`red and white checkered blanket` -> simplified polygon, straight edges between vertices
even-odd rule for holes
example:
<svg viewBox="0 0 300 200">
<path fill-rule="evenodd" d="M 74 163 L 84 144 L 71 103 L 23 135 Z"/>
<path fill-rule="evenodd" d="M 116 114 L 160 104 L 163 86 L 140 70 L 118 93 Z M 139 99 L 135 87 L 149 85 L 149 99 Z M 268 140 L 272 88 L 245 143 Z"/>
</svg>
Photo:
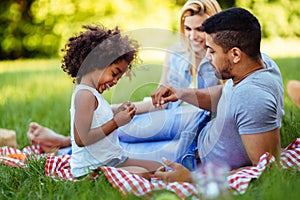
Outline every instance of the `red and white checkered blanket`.
<svg viewBox="0 0 300 200">
<path fill-rule="evenodd" d="M 194 184 L 183 182 L 179 182 L 165 183 L 156 179 L 152 179 L 149 181 L 137 175 L 128 172 L 119 168 L 109 167 L 101 167 L 103 172 L 112 186 L 125 195 L 128 193 L 133 193 L 138 196 L 144 195 L 154 190 L 161 190 L 163 189 L 171 191 L 175 193 L 181 198 L 185 198 L 189 196 L 198 196 L 198 190 Z M 244 193 L 247 189 L 251 180 L 259 177 L 269 164 L 275 161 L 275 158 L 271 155 L 267 153 L 261 156 L 260 160 L 257 166 L 247 167 L 237 171 L 227 177 L 228 184 L 230 188 L 235 190 L 240 193 Z M 47 155 L 47 158 L 45 168 L 45 174 L 50 177 L 58 179 L 73 181 L 77 181 L 72 175 L 70 169 L 70 155 L 54 156 L 56 155 Z M 35 154 L 39 155 L 42 153 L 39 147 L 31 146 L 23 149 L 22 151 L 8 147 L 4 147 L 0 148 L 0 162 L 11 166 L 26 167 L 26 161 L 17 155 L 25 155 Z M 287 147 L 281 151 L 281 156 L 280 165 L 284 168 L 289 168 L 295 165 L 300 172 L 300 138 L 298 138 Z"/>
</svg>

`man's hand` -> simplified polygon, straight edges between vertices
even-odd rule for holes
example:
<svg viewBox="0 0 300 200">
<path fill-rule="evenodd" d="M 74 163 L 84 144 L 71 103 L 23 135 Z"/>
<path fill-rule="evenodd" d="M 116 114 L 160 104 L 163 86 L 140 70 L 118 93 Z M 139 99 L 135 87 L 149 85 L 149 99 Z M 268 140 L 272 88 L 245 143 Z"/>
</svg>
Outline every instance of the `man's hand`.
<svg viewBox="0 0 300 200">
<path fill-rule="evenodd" d="M 155 171 L 155 176 L 162 179 L 163 181 L 167 183 L 170 182 L 176 182 L 174 181 L 183 182 L 192 182 L 191 176 L 191 172 L 181 164 L 170 161 L 165 158 L 162 158 L 162 162 L 167 166 L 173 169 L 172 171 L 166 171 L 164 166 L 157 169 L 156 173 Z"/>
<path fill-rule="evenodd" d="M 153 105 L 156 107 L 160 108 L 163 104 L 170 102 L 173 102 L 178 100 L 177 96 L 176 95 L 175 89 L 173 87 L 169 86 L 160 85 L 154 92 L 151 96 Z"/>
</svg>

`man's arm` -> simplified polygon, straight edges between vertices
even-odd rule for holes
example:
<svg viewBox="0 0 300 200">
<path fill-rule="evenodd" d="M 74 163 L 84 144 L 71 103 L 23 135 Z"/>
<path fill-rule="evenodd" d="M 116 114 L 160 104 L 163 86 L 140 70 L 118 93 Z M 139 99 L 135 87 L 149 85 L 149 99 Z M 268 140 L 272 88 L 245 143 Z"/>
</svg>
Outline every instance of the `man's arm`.
<svg viewBox="0 0 300 200">
<path fill-rule="evenodd" d="M 280 139 L 280 128 L 276 128 L 276 129 L 266 132 L 257 134 L 242 134 L 241 137 L 243 143 L 247 153 L 253 165 L 257 165 L 261 155 L 262 155 L 266 152 L 270 153 L 276 157 L 276 159 L 279 158 L 280 150 L 281 146 Z"/>
<path fill-rule="evenodd" d="M 200 89 L 180 88 L 174 88 L 170 86 L 166 86 L 162 85 L 152 94 L 152 101 L 153 105 L 158 106 L 158 107 L 162 105 L 171 101 L 176 101 L 180 99 L 195 106 L 199 107 L 206 110 L 211 110 L 209 111 L 215 112 L 217 107 L 218 102 L 221 96 L 222 92 L 223 85 L 212 86 L 212 87 Z"/>
<path fill-rule="evenodd" d="M 178 89 L 178 95 L 180 98 L 182 100 L 193 105 L 209 111 L 216 112 L 217 108 L 217 105 L 221 96 L 222 92 L 223 85 L 216 85 L 218 86 L 207 87 L 209 88 L 197 89 Z"/>
</svg>

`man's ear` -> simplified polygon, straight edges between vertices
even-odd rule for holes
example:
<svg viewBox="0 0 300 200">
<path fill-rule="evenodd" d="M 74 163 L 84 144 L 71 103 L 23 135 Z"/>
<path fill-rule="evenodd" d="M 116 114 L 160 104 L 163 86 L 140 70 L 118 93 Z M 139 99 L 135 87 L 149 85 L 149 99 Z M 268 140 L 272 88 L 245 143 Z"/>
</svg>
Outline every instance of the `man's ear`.
<svg viewBox="0 0 300 200">
<path fill-rule="evenodd" d="M 230 50 L 231 53 L 232 61 L 235 65 L 236 64 L 241 60 L 242 53 L 240 49 L 236 47 L 234 47 Z"/>
</svg>

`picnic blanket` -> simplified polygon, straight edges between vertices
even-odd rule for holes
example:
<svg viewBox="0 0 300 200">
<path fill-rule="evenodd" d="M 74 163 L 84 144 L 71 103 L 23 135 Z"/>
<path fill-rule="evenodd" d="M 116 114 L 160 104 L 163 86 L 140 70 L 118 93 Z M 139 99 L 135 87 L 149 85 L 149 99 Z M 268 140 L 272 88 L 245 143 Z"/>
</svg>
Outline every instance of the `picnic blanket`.
<svg viewBox="0 0 300 200">
<path fill-rule="evenodd" d="M 173 192 L 183 199 L 192 196 L 197 197 L 199 192 L 195 184 L 184 182 L 179 182 L 165 183 L 160 180 L 154 178 L 149 181 L 137 175 L 128 172 L 119 168 L 109 167 L 101 167 L 101 169 L 104 174 L 113 187 L 120 191 L 123 196 L 129 193 L 133 193 L 138 196 L 145 195 L 155 190 L 168 190 Z M 247 189 L 252 179 L 258 179 L 262 173 L 271 163 L 275 162 L 275 157 L 267 153 L 266 153 L 261 156 L 257 166 L 247 167 L 237 171 L 227 177 L 228 187 L 241 194 L 243 194 Z M 64 154 L 66 155 L 56 156 L 48 153 L 45 166 L 45 172 L 46 176 L 60 180 L 79 181 L 71 175 L 70 166 L 70 155 Z M 29 155 L 44 155 L 38 146 L 30 146 L 23 149 L 22 151 L 11 147 L 4 147 L 0 148 L 0 162 L 15 167 L 26 167 L 26 157 Z M 289 168 L 295 166 L 300 171 L 300 138 L 297 138 L 289 145 L 284 149 L 282 149 L 279 163 L 282 168 Z"/>
</svg>

